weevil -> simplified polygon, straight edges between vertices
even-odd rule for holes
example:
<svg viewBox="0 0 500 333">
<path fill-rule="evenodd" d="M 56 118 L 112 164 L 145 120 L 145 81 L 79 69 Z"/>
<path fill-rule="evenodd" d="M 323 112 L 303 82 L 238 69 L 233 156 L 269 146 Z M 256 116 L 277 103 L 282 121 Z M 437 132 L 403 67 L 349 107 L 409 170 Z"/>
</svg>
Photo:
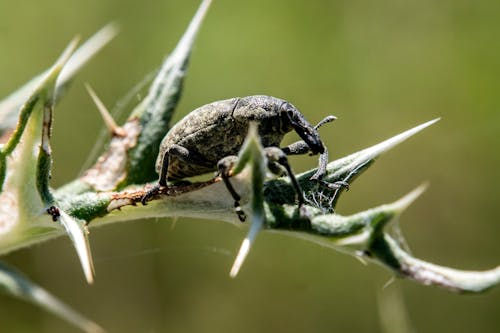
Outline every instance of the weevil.
<svg viewBox="0 0 500 333">
<path fill-rule="evenodd" d="M 337 188 L 348 185 L 344 182 L 326 183 L 322 179 L 326 172 L 326 165 L 328 161 L 328 152 L 323 143 L 317 130 L 322 125 L 335 119 L 333 116 L 328 116 L 313 127 L 296 107 L 284 100 L 270 96 L 258 95 L 217 101 L 200 107 L 190 113 L 172 127 L 162 140 L 156 164 L 156 170 L 159 174 L 158 184 L 141 199 L 143 204 L 163 187 L 167 186 L 168 180 L 178 180 L 215 171 L 221 177 L 234 200 L 235 211 L 241 221 L 245 221 L 245 215 L 239 204 L 240 196 L 234 189 L 230 182 L 231 170 L 237 160 L 237 155 L 247 134 L 249 123 L 257 123 L 259 135 L 267 157 L 269 170 L 276 174 L 283 174 L 282 166 L 290 178 L 298 199 L 299 210 L 302 206 L 305 198 L 288 162 L 287 155 L 309 154 L 313 155 L 320 154 L 318 171 L 310 178 L 332 188 Z M 293 130 L 303 139 L 284 148 L 279 148 L 284 135 Z"/>
</svg>

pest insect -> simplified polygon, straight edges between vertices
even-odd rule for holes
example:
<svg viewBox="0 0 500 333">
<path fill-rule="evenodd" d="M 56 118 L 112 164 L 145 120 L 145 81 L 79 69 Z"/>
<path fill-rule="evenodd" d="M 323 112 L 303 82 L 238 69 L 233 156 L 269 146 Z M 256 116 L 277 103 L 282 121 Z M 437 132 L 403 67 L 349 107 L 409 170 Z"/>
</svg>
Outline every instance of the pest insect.
<svg viewBox="0 0 500 333">
<path fill-rule="evenodd" d="M 237 155 L 248 132 L 249 125 L 252 121 L 258 125 L 258 131 L 268 162 L 268 167 L 271 172 L 280 175 L 287 173 L 297 194 L 299 209 L 304 203 L 303 193 L 288 163 L 287 155 L 309 154 L 313 155 L 320 154 L 318 171 L 310 178 L 330 188 L 337 188 L 348 185 L 344 182 L 328 183 L 322 180 L 326 172 L 326 165 L 328 161 L 328 153 L 317 130 L 320 126 L 335 119 L 333 116 L 328 116 L 313 127 L 293 105 L 284 100 L 269 96 L 258 95 L 217 101 L 200 107 L 190 113 L 170 129 L 162 141 L 156 164 L 156 170 L 159 174 L 158 184 L 141 199 L 143 204 L 163 187 L 167 186 L 167 180 L 177 180 L 216 171 L 221 177 L 234 200 L 235 210 L 241 222 L 245 221 L 245 215 L 239 204 L 240 197 L 230 183 L 231 170 L 238 160 Z M 293 130 L 303 139 L 284 148 L 278 148 L 284 136 Z"/>
<path fill-rule="evenodd" d="M 51 215 L 53 221 L 56 222 L 60 216 L 60 211 L 57 207 L 53 206 L 50 206 L 50 207 L 46 209 L 47 214 Z"/>
</svg>

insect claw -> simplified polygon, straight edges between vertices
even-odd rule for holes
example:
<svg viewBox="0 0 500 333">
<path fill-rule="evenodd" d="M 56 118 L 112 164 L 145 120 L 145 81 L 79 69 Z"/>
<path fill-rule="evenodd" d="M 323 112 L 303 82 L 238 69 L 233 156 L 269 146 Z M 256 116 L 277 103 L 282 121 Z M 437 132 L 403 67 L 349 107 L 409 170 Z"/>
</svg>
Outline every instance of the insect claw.
<svg viewBox="0 0 500 333">
<path fill-rule="evenodd" d="M 349 191 L 350 187 L 350 184 L 348 182 L 344 181 L 339 181 L 335 183 L 339 184 L 340 188 L 344 187 L 346 191 Z"/>
<path fill-rule="evenodd" d="M 327 186 L 332 189 L 338 189 L 345 188 L 346 191 L 348 191 L 350 187 L 349 183 L 348 183 L 344 181 L 335 181 L 337 182 L 327 184 L 329 185 Z"/>
<path fill-rule="evenodd" d="M 240 202 L 235 201 L 234 205 L 235 207 L 234 209 L 238 217 L 241 222 L 245 222 L 246 220 L 246 215 L 244 211 L 242 209 L 239 203 Z"/>
<path fill-rule="evenodd" d="M 317 182 L 321 185 L 333 190 L 336 190 L 344 188 L 348 191 L 350 187 L 349 183 L 345 181 L 337 181 L 333 183 L 330 183 L 322 180 L 314 176 L 309 179 Z"/>
<path fill-rule="evenodd" d="M 143 206 L 147 205 L 147 202 L 150 198 L 159 193 L 160 187 L 159 185 L 155 185 L 154 187 L 147 191 L 143 197 L 141 198 L 141 202 Z"/>
<path fill-rule="evenodd" d="M 311 217 L 308 210 L 307 209 L 304 205 L 300 205 L 299 208 L 299 213 L 301 218 L 305 219 L 310 220 L 310 216 Z"/>
</svg>

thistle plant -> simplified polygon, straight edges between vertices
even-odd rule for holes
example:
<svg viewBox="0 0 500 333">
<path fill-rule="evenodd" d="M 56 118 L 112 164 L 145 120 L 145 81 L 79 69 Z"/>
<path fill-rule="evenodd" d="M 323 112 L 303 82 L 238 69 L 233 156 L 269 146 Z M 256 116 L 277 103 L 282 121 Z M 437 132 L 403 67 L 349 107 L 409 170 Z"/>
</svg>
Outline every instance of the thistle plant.
<svg viewBox="0 0 500 333">
<path fill-rule="evenodd" d="M 112 25 L 107 26 L 77 49 L 77 40 L 72 41 L 53 65 L 0 103 L 0 134 L 2 142 L 0 149 L 0 255 L 66 234 L 71 239 L 88 283 L 94 282 L 94 267 L 88 239 L 97 226 L 151 217 L 195 217 L 241 224 L 234 212 L 233 200 L 219 177 L 204 182 L 180 183 L 159 190 L 146 206 L 139 203 L 156 181 L 155 163 L 161 141 L 171 126 L 172 115 L 179 101 L 193 43 L 211 1 L 204 0 L 173 52 L 167 57 L 152 82 L 147 95 L 132 111 L 123 126 L 116 124 L 95 92 L 89 86 L 88 90 L 101 113 L 111 136 L 109 144 L 91 167 L 79 177 L 59 188 L 51 188 L 50 183 L 52 167 L 51 128 L 57 102 L 62 98 L 68 85 L 80 68 L 114 37 L 116 30 Z M 392 235 L 389 226 L 425 189 L 427 185 L 420 185 L 397 201 L 348 216 L 342 216 L 334 212 L 339 198 L 346 189 L 328 189 L 309 179 L 317 170 L 310 170 L 296 176 L 305 196 L 304 215 L 296 205 L 294 188 L 287 178 L 267 179 L 266 159 L 256 130 L 251 128 L 239 155 L 239 161 L 233 170 L 232 183 L 240 195 L 242 208 L 250 213 L 248 232 L 229 272 L 231 277 L 237 276 L 259 232 L 275 232 L 307 240 L 385 267 L 398 277 L 460 293 L 480 293 L 500 283 L 500 267 L 485 271 L 466 271 L 436 265 L 412 256 L 401 238 Z M 88 332 L 101 332 L 102 328 L 78 313 L 8 265 L 0 263 L 0 285 L 5 292 L 37 304 Z M 325 180 L 332 183 L 340 181 L 351 184 L 384 153 L 438 121 L 433 119 L 372 146 L 329 163 Z"/>
</svg>

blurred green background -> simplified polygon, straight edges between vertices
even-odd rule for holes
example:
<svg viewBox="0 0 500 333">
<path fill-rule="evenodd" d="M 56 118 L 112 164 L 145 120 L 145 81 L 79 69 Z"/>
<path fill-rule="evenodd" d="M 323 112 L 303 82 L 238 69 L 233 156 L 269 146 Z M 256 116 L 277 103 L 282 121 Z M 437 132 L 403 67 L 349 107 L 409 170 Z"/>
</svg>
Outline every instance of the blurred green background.
<svg viewBox="0 0 500 333">
<path fill-rule="evenodd" d="M 225 98 L 263 93 L 284 98 L 297 105 L 312 123 L 331 113 L 340 119 L 321 131 L 333 159 L 354 152 L 437 116 L 443 120 L 381 158 L 341 199 L 337 212 L 348 214 L 394 200 L 427 180 L 431 188 L 401 217 L 401 227 L 416 256 L 440 264 L 466 269 L 487 269 L 499 264 L 500 142 L 500 1 L 486 1 L 332 1 L 264 0 L 244 1 L 214 0 L 198 39 L 176 120 L 201 104 Z M 261 233 L 238 279 L 230 280 L 227 273 L 245 232 L 222 222 L 181 219 L 176 223 L 169 219 L 125 223 L 91 231 L 91 239 L 98 277 L 94 286 L 87 286 L 70 241 L 64 237 L 2 258 L 112 332 L 384 332 L 380 312 L 385 320 L 396 322 L 401 308 L 380 307 L 380 302 L 399 291 L 410 323 L 415 332 L 499 332 L 500 288 L 482 295 L 462 296 L 402 280 L 383 288 L 392 275 L 375 265 L 364 266 L 354 259 L 313 244 L 275 234 Z M 200 1 L 191 0 L 135 1 L 128 0 L 44 1 L 1 0 L 0 5 L 0 96 L 5 96 L 51 64 L 72 37 L 79 33 L 84 39 L 112 20 L 120 24 L 122 33 L 84 69 L 56 110 L 53 147 L 55 158 L 53 184 L 58 187 L 76 176 L 82 169 L 103 125 L 82 83 L 89 82 L 109 107 L 161 62 L 183 32 Z M 0 332 L 77 332 L 63 321 L 31 305 L 0 294 Z M 317 159 L 298 157 L 292 162 L 297 172 L 314 166 Z M 286 142 L 297 139 L 291 134 Z"/>
</svg>

